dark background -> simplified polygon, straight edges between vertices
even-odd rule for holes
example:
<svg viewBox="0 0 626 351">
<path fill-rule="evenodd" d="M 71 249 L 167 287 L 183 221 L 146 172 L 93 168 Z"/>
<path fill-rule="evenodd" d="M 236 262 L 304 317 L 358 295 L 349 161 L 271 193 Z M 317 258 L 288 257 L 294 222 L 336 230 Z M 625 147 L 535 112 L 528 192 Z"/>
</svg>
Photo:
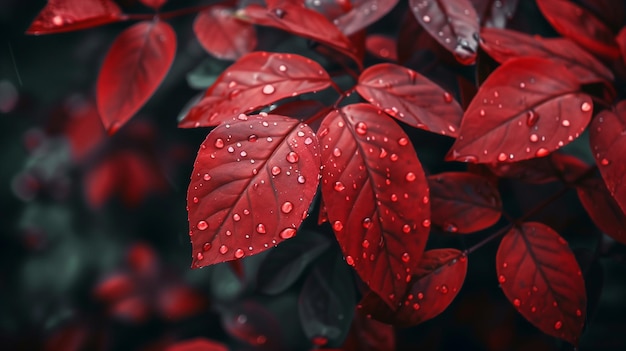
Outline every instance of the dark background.
<svg viewBox="0 0 626 351">
<path fill-rule="evenodd" d="M 214 69 L 226 65 L 210 59 L 195 40 L 191 27 L 193 14 L 169 21 L 176 29 L 178 44 L 176 60 L 163 84 L 139 113 L 112 138 L 105 135 L 93 109 L 95 83 L 100 65 L 112 41 L 129 23 L 119 23 L 72 33 L 38 36 L 23 35 L 46 1 L 0 0 L 0 321 L 0 349 L 8 350 L 161 350 L 176 341 L 200 336 L 224 342 L 234 349 L 306 349 L 311 347 L 301 328 L 295 308 L 304 277 L 288 291 L 276 296 L 265 296 L 255 289 L 254 276 L 263 255 L 243 260 L 244 282 L 237 280 L 228 265 L 192 271 L 185 206 L 186 190 L 195 152 L 209 129 L 177 129 L 177 117 L 188 101 L 202 91 L 189 87 L 187 75 L 201 64 Z M 442 315 L 417 327 L 397 330 L 397 347 L 402 350 L 568 350 L 572 347 L 539 332 L 516 312 L 499 289 L 494 268 L 497 240 L 470 255 L 468 277 L 458 297 Z M 577 253 L 587 281 L 590 304 L 589 323 L 581 341 L 581 350 L 623 350 L 626 346 L 626 250 L 605 236 L 599 245 L 600 234 L 588 218 L 573 190 L 533 219 L 550 225 L 568 240 Z M 531 185 L 508 181 L 500 183 L 507 212 L 515 218 L 560 188 L 560 184 Z M 458 94 L 454 74 L 473 80 L 472 69 L 451 66 L 425 49 L 407 64 Z M 464 168 L 441 162 L 450 140 L 412 129 L 409 134 L 428 173 Z M 555 35 L 531 1 L 523 1 L 511 27 L 532 33 Z M 428 246 L 466 249 L 506 223 L 502 220 L 496 228 L 461 238 L 434 231 Z M 259 47 L 269 50 L 291 50 L 301 52 L 304 41 L 291 39 L 283 33 L 262 29 Z M 403 1 L 387 18 L 371 27 L 370 31 L 394 35 L 407 9 Z M 592 163 L 584 137 L 566 151 Z M 164 10 L 209 3 L 205 1 L 169 1 Z M 128 12 L 150 12 L 132 0 L 119 1 Z M 192 84 L 205 85 L 212 75 L 203 72 L 190 78 Z M 349 280 L 333 289 L 354 289 Z M 317 231 L 329 238 L 331 230 L 325 225 Z M 315 228 L 315 213 L 304 227 Z M 269 339 L 256 347 L 261 335 Z M 350 80 L 338 76 L 340 84 Z M 335 245 L 331 251 L 337 257 Z"/>
</svg>

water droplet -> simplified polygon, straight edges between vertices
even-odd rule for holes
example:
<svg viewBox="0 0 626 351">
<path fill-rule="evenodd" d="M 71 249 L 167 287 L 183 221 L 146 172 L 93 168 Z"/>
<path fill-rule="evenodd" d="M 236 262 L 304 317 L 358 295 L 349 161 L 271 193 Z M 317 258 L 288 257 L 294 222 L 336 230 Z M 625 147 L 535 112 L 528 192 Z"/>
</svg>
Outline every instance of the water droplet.
<svg viewBox="0 0 626 351">
<path fill-rule="evenodd" d="M 256 231 L 260 234 L 264 234 L 266 233 L 266 229 L 264 225 L 265 224 L 259 223 L 256 228 Z"/>
<path fill-rule="evenodd" d="M 482 117 L 484 117 L 486 115 L 486 111 L 484 109 L 480 109 L 479 111 L 479 115 Z"/>
<path fill-rule="evenodd" d="M 402 257 L 402 261 L 406 263 L 410 261 L 410 255 L 406 252 L 404 253 L 403 253 Z"/>
<path fill-rule="evenodd" d="M 428 219 L 426 219 L 422 221 L 422 226 L 426 228 L 430 227 L 431 223 L 432 222 Z"/>
<path fill-rule="evenodd" d="M 520 88 L 524 89 L 526 85 L 524 82 L 521 82 L 519 85 Z"/>
<path fill-rule="evenodd" d="M 281 169 L 277 166 L 273 166 L 271 169 L 271 171 L 272 175 L 276 176 L 280 174 L 281 173 Z"/>
<path fill-rule="evenodd" d="M 447 103 L 451 103 L 453 100 L 453 98 L 451 94 L 447 92 L 444 92 L 443 97 L 444 101 Z"/>
<path fill-rule="evenodd" d="M 287 227 L 280 232 L 279 235 L 282 239 L 288 239 L 293 237 L 296 233 L 297 232 L 295 228 Z"/>
<path fill-rule="evenodd" d="M 408 234 L 409 232 L 410 234 L 411 229 L 410 225 L 406 224 L 404 226 L 403 224 L 402 230 L 403 232 Z"/>
<path fill-rule="evenodd" d="M 381 159 L 387 156 L 388 153 L 387 152 L 384 148 L 381 148 L 379 155 L 379 159 L 380 157 Z"/>
<path fill-rule="evenodd" d="M 224 143 L 223 139 L 219 138 L 215 140 L 214 146 L 219 149 L 222 149 L 224 147 Z"/>
<path fill-rule="evenodd" d="M 209 181 L 211 178 L 211 176 L 207 173 L 205 173 L 203 177 L 203 178 L 205 181 Z"/>
<path fill-rule="evenodd" d="M 526 125 L 530 127 L 535 126 L 539 119 L 539 114 L 532 110 L 528 110 L 526 113 Z"/>
<path fill-rule="evenodd" d="M 506 161 L 508 157 L 507 156 L 505 153 L 500 153 L 498 156 L 498 161 Z"/>
<path fill-rule="evenodd" d="M 445 230 L 449 232 L 454 233 L 458 232 L 458 228 L 459 229 L 457 225 L 453 223 L 450 222 L 444 225 Z"/>
<path fill-rule="evenodd" d="M 313 139 L 309 137 L 307 137 L 306 139 L 305 137 L 304 144 L 307 145 L 311 145 L 313 143 Z"/>
<path fill-rule="evenodd" d="M 57 15 L 52 18 L 53 25 L 59 26 L 63 25 L 64 21 L 62 17 L 58 15 Z"/>
<path fill-rule="evenodd" d="M 298 162 L 299 158 L 299 155 L 296 153 L 292 151 L 287 154 L 286 159 L 289 163 L 294 163 Z"/>
<path fill-rule="evenodd" d="M 390 200 L 393 202 L 397 202 L 398 198 L 399 197 L 395 194 L 393 194 L 390 196 Z"/>
<path fill-rule="evenodd" d="M 227 150 L 229 153 L 233 153 L 234 152 L 234 148 L 231 146 L 230 145 L 227 149 Z"/>
<path fill-rule="evenodd" d="M 570 124 L 569 120 L 565 120 L 567 119 L 563 120 L 562 119 L 561 125 L 562 123 L 562 126 L 566 127 L 570 126 Z"/>
<path fill-rule="evenodd" d="M 447 284 L 446 286 L 445 284 L 441 286 L 440 291 L 443 294 L 447 294 L 449 290 L 447 286 Z"/>
<path fill-rule="evenodd" d="M 432 20 L 431 19 L 428 15 L 424 15 L 422 18 L 423 22 L 428 23 Z"/>
<path fill-rule="evenodd" d="M 412 308 L 417 311 L 418 310 L 420 309 L 420 305 L 417 303 L 413 303 Z"/>
<path fill-rule="evenodd" d="M 281 211 L 286 214 L 290 213 L 293 209 L 293 205 L 291 202 L 287 201 L 281 205 Z"/>
<path fill-rule="evenodd" d="M 562 327 L 562 323 L 561 321 L 557 321 L 556 323 L 555 321 L 554 328 L 556 330 L 560 330 Z"/>
<path fill-rule="evenodd" d="M 538 157 L 543 157 L 548 155 L 549 154 L 549 150 L 545 148 L 540 148 L 536 151 L 535 155 Z"/>
<path fill-rule="evenodd" d="M 356 133 L 360 135 L 365 135 L 367 132 L 367 128 L 368 128 L 366 124 L 362 122 L 358 122 L 356 125 Z"/>
<path fill-rule="evenodd" d="M 401 146 L 405 146 L 408 145 L 408 139 L 403 137 L 398 140 L 398 144 Z"/>
<path fill-rule="evenodd" d="M 581 105 L 581 109 L 583 112 L 587 112 L 591 110 L 592 108 L 591 104 L 587 103 L 589 102 L 585 102 Z"/>
<path fill-rule="evenodd" d="M 342 222 L 337 220 L 333 224 L 333 229 L 336 231 L 341 231 L 343 228 L 343 226 Z"/>
<path fill-rule="evenodd" d="M 362 245 L 363 248 L 367 248 L 371 245 L 370 244 L 368 240 L 363 240 Z"/>
<path fill-rule="evenodd" d="M 363 219 L 362 224 L 363 228 L 367 229 L 371 228 L 372 224 L 372 222 L 371 218 L 367 217 Z"/>
<path fill-rule="evenodd" d="M 600 163 L 602 166 L 606 166 L 610 164 L 610 161 L 608 159 L 604 158 L 600 161 Z"/>
<path fill-rule="evenodd" d="M 345 190 L 345 185 L 341 182 L 337 181 L 339 182 L 335 182 L 334 187 L 335 190 L 339 192 Z"/>
<path fill-rule="evenodd" d="M 234 214 L 233 217 L 232 217 L 235 222 L 238 222 L 241 218 L 239 214 Z"/>
<path fill-rule="evenodd" d="M 193 197 L 192 202 L 193 200 L 193 203 L 197 204 L 199 201 L 198 197 Z"/>
<path fill-rule="evenodd" d="M 536 134 L 531 134 L 529 138 L 531 142 L 537 142 L 539 138 L 538 137 Z"/>
<path fill-rule="evenodd" d="M 333 152 L 333 156 L 338 157 L 340 157 L 342 153 L 342 151 L 338 148 L 334 148 Z"/>
<path fill-rule="evenodd" d="M 346 263 L 351 266 L 354 266 L 355 262 L 354 264 L 354 259 L 350 256 L 346 256 Z"/>
<path fill-rule="evenodd" d="M 501 284 L 506 282 L 506 279 L 504 275 L 500 275 L 498 278 L 498 282 L 501 283 Z"/>
<path fill-rule="evenodd" d="M 208 223 L 205 221 L 202 220 L 197 223 L 197 228 L 202 231 L 208 229 Z"/>
<path fill-rule="evenodd" d="M 211 246 L 212 245 L 208 242 L 207 242 L 203 244 L 203 248 L 202 248 L 205 252 L 210 250 Z"/>
<path fill-rule="evenodd" d="M 275 91 L 274 85 L 268 84 L 264 86 L 262 90 L 263 94 L 269 95 L 274 93 Z"/>
<path fill-rule="evenodd" d="M 406 181 L 411 182 L 412 182 L 416 179 L 416 175 L 412 172 L 408 172 L 405 177 Z"/>
<path fill-rule="evenodd" d="M 518 299 L 516 297 L 513 301 L 513 305 L 516 307 L 520 307 L 521 303 L 522 302 Z"/>
<path fill-rule="evenodd" d="M 417 298 L 420 300 L 422 300 L 424 297 L 423 293 L 419 292 L 417 295 Z"/>
<path fill-rule="evenodd" d="M 256 142 L 258 138 L 257 135 L 253 134 L 252 134 L 248 137 L 248 141 L 251 142 Z"/>
<path fill-rule="evenodd" d="M 576 316 L 581 317 L 582 315 L 582 311 L 579 309 L 577 309 L 575 313 L 576 313 Z"/>
<path fill-rule="evenodd" d="M 531 306 L 531 311 L 532 313 L 536 312 L 536 308 L 534 305 L 532 308 Z"/>
<path fill-rule="evenodd" d="M 198 252 L 196 256 L 197 260 L 203 260 L 204 258 L 203 254 L 200 252 Z"/>
<path fill-rule="evenodd" d="M 287 69 L 288 68 L 284 65 L 280 65 L 278 69 L 280 70 L 278 71 L 285 72 Z"/>
<path fill-rule="evenodd" d="M 219 249 L 219 251 L 222 255 L 223 254 L 227 253 L 229 249 L 228 248 L 226 245 L 221 245 Z"/>
<path fill-rule="evenodd" d="M 391 154 L 390 156 L 390 160 L 394 162 L 398 160 L 398 158 L 399 158 L 397 154 L 393 153 L 395 154 Z"/>
</svg>

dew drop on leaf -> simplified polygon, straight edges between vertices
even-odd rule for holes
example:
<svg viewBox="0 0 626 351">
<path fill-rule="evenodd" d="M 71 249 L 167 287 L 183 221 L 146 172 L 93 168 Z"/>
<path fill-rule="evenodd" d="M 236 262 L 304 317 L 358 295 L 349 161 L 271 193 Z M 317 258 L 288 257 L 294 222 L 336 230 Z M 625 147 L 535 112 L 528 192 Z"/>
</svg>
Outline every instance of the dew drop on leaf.
<svg viewBox="0 0 626 351">
<path fill-rule="evenodd" d="M 522 302 L 518 299 L 516 297 L 513 301 L 513 305 L 516 307 L 520 307 L 521 303 Z"/>
<path fill-rule="evenodd" d="M 256 228 L 256 231 L 260 234 L 264 234 L 266 233 L 266 229 L 264 224 L 260 223 L 259 223 Z"/>
<path fill-rule="evenodd" d="M 197 224 L 197 228 L 202 231 L 207 229 L 209 227 L 207 222 L 205 221 L 199 221 Z"/>
<path fill-rule="evenodd" d="M 371 218 L 367 217 L 363 219 L 362 224 L 363 228 L 367 229 L 371 228 L 372 224 L 372 222 Z M 367 240 L 365 240 L 364 243 L 367 242 Z M 368 246 L 369 246 L 369 242 L 368 242 Z"/>
<path fill-rule="evenodd" d="M 333 151 L 333 156 L 338 157 L 340 157 L 342 153 L 342 152 L 339 148 L 335 148 Z"/>
<path fill-rule="evenodd" d="M 449 290 L 447 286 L 448 285 L 442 285 L 440 289 L 440 292 L 443 294 L 447 294 Z"/>
<path fill-rule="evenodd" d="M 501 284 L 506 282 L 506 279 L 504 275 L 500 275 L 498 278 L 498 282 L 501 283 Z"/>
<path fill-rule="evenodd" d="M 281 205 L 281 211 L 286 214 L 290 213 L 293 209 L 293 205 L 291 202 L 287 201 Z"/>
<path fill-rule="evenodd" d="M 222 149 L 224 146 L 224 142 L 221 138 L 217 138 L 215 141 L 214 146 L 219 149 Z"/>
<path fill-rule="evenodd" d="M 253 134 L 252 134 L 248 137 L 248 141 L 251 142 L 256 142 L 258 138 L 257 135 Z"/>
<path fill-rule="evenodd" d="M 545 148 L 540 148 L 536 151 L 535 155 L 538 157 L 543 157 L 548 155 L 549 154 L 549 150 Z"/>
<path fill-rule="evenodd" d="M 333 229 L 336 231 L 341 231 L 343 229 L 343 225 L 341 221 L 335 221 L 333 224 Z"/>
<path fill-rule="evenodd" d="M 262 90 L 262 93 L 268 95 L 273 94 L 275 91 L 274 85 L 268 84 L 264 86 Z"/>
<path fill-rule="evenodd" d="M 426 219 L 422 222 L 422 226 L 428 228 L 426 227 L 430 227 L 431 223 L 432 222 L 428 219 Z"/>
<path fill-rule="evenodd" d="M 361 135 L 365 135 L 367 132 L 367 128 L 368 128 L 366 124 L 362 122 L 358 122 L 356 125 L 356 129 L 355 129 L 357 134 Z"/>
<path fill-rule="evenodd" d="M 338 181 L 334 183 L 334 189 L 339 192 L 345 190 L 345 186 L 342 182 Z"/>
<path fill-rule="evenodd" d="M 280 167 L 277 166 L 273 166 L 271 169 L 271 171 L 272 175 L 276 176 L 280 174 L 281 172 L 281 171 Z"/>
<path fill-rule="evenodd" d="M 539 138 L 538 137 L 536 134 L 531 134 L 529 138 L 530 141 L 533 142 L 537 142 Z"/>
<path fill-rule="evenodd" d="M 402 230 L 403 232 L 408 234 L 409 232 L 410 234 L 411 229 L 410 225 L 406 224 L 404 226 L 403 224 Z"/>
<path fill-rule="evenodd" d="M 354 266 L 354 259 L 350 256 L 346 256 L 346 263 L 351 266 Z"/>
<path fill-rule="evenodd" d="M 444 92 L 443 97 L 444 101 L 447 103 L 451 103 L 453 100 L 452 95 L 450 93 L 446 92 Z"/>
<path fill-rule="evenodd" d="M 402 261 L 406 263 L 410 261 L 410 256 L 407 252 L 403 253 L 402 257 Z"/>
<path fill-rule="evenodd" d="M 279 236 L 283 239 L 288 239 L 293 237 L 296 233 L 296 229 L 290 227 L 283 229 L 279 234 Z"/>
<path fill-rule="evenodd" d="M 233 216 L 233 220 L 236 222 L 238 222 L 241 218 L 239 214 L 234 214 Z"/>
<path fill-rule="evenodd" d="M 498 161 L 506 161 L 507 159 L 507 155 L 504 153 L 500 153 L 498 156 Z"/>
<path fill-rule="evenodd" d="M 527 126 L 532 127 L 537 123 L 539 119 L 539 115 L 534 111 L 532 110 L 528 110 L 526 113 L 526 122 Z"/>
<path fill-rule="evenodd" d="M 412 182 L 416 179 L 416 175 L 412 172 L 408 172 L 405 177 L 406 181 L 411 182 Z"/>
<path fill-rule="evenodd" d="M 220 245 L 219 251 L 222 255 L 223 254 L 227 253 L 229 249 L 228 248 L 226 245 L 222 245 L 221 247 Z"/>
<path fill-rule="evenodd" d="M 581 110 L 584 112 L 587 112 L 591 110 L 592 106 L 588 102 L 584 102 L 581 106 Z"/>
<path fill-rule="evenodd" d="M 562 327 L 562 323 L 561 321 L 557 321 L 554 325 L 554 329 L 556 330 L 560 330 Z"/>
<path fill-rule="evenodd" d="M 204 258 L 203 254 L 200 252 L 198 252 L 196 256 L 197 260 L 203 260 Z"/>
<path fill-rule="evenodd" d="M 212 245 L 208 242 L 207 242 L 203 244 L 203 251 L 205 251 L 205 252 L 210 250 L 211 246 Z"/>
<path fill-rule="evenodd" d="M 600 161 L 600 163 L 602 166 L 606 166 L 610 164 L 610 161 L 608 159 L 604 158 Z"/>
<path fill-rule="evenodd" d="M 239 258 L 238 259 L 243 257 L 244 255 L 244 251 L 241 249 L 237 249 L 234 254 L 235 258 Z"/>
<path fill-rule="evenodd" d="M 286 159 L 289 163 L 294 163 L 298 162 L 299 158 L 298 154 L 295 152 L 292 151 L 287 154 Z"/>
<path fill-rule="evenodd" d="M 413 303 L 412 308 L 417 311 L 418 310 L 419 310 L 421 306 L 417 303 Z"/>
</svg>

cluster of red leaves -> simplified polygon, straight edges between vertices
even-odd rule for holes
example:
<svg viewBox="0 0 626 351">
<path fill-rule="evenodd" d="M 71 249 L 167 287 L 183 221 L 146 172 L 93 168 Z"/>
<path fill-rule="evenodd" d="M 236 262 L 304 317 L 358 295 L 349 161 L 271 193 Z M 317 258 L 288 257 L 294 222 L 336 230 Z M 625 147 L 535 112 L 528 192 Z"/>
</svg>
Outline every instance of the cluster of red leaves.
<svg viewBox="0 0 626 351">
<path fill-rule="evenodd" d="M 600 229 L 625 244 L 626 187 L 622 181 L 626 159 L 626 102 L 617 102 L 613 68 L 625 66 L 626 28 L 617 34 L 587 9 L 567 0 L 536 0 L 540 11 L 562 38 L 542 38 L 503 28 L 516 10 L 518 1 L 444 0 L 408 0 L 413 24 L 403 27 L 399 36 L 417 44 L 429 42 L 461 65 L 476 65 L 478 85 L 463 95 L 466 108 L 462 108 L 453 95 L 419 73 L 400 65 L 414 47 L 385 36 L 364 35 L 364 30 L 396 7 L 398 0 L 327 1 L 267 0 L 265 5 L 253 3 L 237 9 L 216 4 L 199 13 L 192 27 L 200 43 L 213 57 L 234 61 L 178 123 L 181 128 L 214 127 L 200 147 L 187 193 L 194 268 L 256 255 L 296 235 L 320 188 L 322 204 L 319 222 L 329 222 L 346 259 L 370 290 L 358 306 L 361 312 L 393 325 L 414 325 L 434 317 L 447 308 L 464 284 L 469 254 L 449 247 L 424 251 L 432 224 L 450 233 L 467 234 L 493 227 L 502 214 L 502 201 L 493 178 L 511 177 L 534 183 L 557 179 L 577 188 L 582 203 Z M 497 279 L 510 302 L 528 320 L 544 332 L 577 345 L 585 321 L 587 298 L 580 268 L 566 241 L 549 226 L 521 219 L 507 226 L 496 257 Z M 159 14 L 128 28 L 117 37 L 105 59 L 97 83 L 98 112 L 108 131 L 115 132 L 139 110 L 161 83 L 176 55 L 176 34 Z M 130 19 L 111 0 L 50 0 L 27 32 L 35 34 L 55 33 Z M 255 52 L 257 26 L 270 27 L 317 42 L 317 51 L 344 66 L 356 81 L 352 88 L 343 91 L 323 66 L 309 58 L 290 53 Z M 456 139 L 445 159 L 482 165 L 481 173 L 453 172 L 427 177 L 409 137 L 397 122 Z M 602 181 L 576 159 L 554 153 L 587 131 Z M 284 101 L 332 87 L 340 94 L 334 105 L 309 108 Z M 390 62 L 363 68 L 365 50 Z M 355 90 L 366 102 L 341 104 Z M 165 1 L 142 1 L 157 10 Z M 307 125 L 320 119 L 319 128 Z"/>
</svg>

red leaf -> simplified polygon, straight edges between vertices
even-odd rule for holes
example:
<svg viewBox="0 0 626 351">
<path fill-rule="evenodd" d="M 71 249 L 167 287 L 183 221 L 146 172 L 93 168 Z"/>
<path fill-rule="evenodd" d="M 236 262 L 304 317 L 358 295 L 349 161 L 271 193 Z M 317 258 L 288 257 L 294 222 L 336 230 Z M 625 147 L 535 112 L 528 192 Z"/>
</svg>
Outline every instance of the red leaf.
<svg viewBox="0 0 626 351">
<path fill-rule="evenodd" d="M 511 178 L 518 179 L 524 182 L 535 184 L 542 184 L 556 181 L 573 182 L 583 175 L 588 170 L 588 166 L 584 162 L 573 156 L 559 153 L 552 153 L 549 157 L 531 159 L 519 162 L 507 163 L 494 163 L 485 165 L 492 173 L 501 178 Z"/>
<path fill-rule="evenodd" d="M 206 305 L 206 301 L 203 295 L 184 285 L 180 284 L 162 288 L 158 290 L 156 303 L 159 313 L 166 319 L 172 321 L 178 321 L 202 312 Z"/>
<path fill-rule="evenodd" d="M 371 314 L 373 318 L 386 323 L 404 327 L 415 325 L 436 317 L 446 309 L 457 295 L 465 279 L 467 271 L 467 258 L 461 251 L 454 249 L 436 249 L 426 251 L 419 262 L 419 266 L 416 270 L 411 287 L 404 296 L 399 308 L 394 312 L 374 294 L 368 293 L 359 304 L 363 312 Z"/>
<path fill-rule="evenodd" d="M 279 5 L 281 7 L 265 8 L 257 4 L 251 4 L 244 8 L 238 11 L 237 16 L 254 24 L 277 28 L 299 36 L 313 40 L 328 46 L 336 50 L 350 58 L 360 65 L 361 61 L 358 57 L 357 52 L 349 39 L 334 25 L 323 15 L 313 10 L 286 2 Z"/>
<path fill-rule="evenodd" d="M 626 216 L 617 203 L 612 197 L 602 180 L 598 179 L 589 179 L 580 185 L 577 189 L 578 196 L 583 206 L 590 217 L 599 229 L 616 240 L 626 245 Z"/>
<path fill-rule="evenodd" d="M 465 172 L 448 172 L 427 177 L 431 193 L 431 217 L 432 223 L 441 227 L 446 231 L 461 234 L 470 233 L 485 229 L 495 224 L 500 218 L 502 211 L 502 202 L 497 188 L 487 179 L 481 176 Z"/>
<path fill-rule="evenodd" d="M 141 3 L 148 7 L 150 7 L 154 9 L 155 10 L 157 10 L 164 5 L 167 1 L 168 0 L 140 0 Z"/>
<path fill-rule="evenodd" d="M 299 225 L 308 214 L 308 209 L 317 188 L 320 162 L 316 137 L 310 128 L 297 120 L 275 115 L 257 115 L 229 124 L 223 124 L 214 129 L 202 144 L 195 163 L 187 198 L 191 238 L 193 246 L 193 268 L 237 259 L 262 252 L 284 240 L 294 236 Z"/>
<path fill-rule="evenodd" d="M 410 0 L 409 2 L 412 11 L 418 21 L 430 35 L 449 51 L 454 54 L 457 61 L 465 65 L 469 65 L 475 62 L 478 44 L 477 40 L 480 29 L 478 16 L 472 4 L 469 0 L 452 0 L 444 2 L 437 0 Z"/>
<path fill-rule="evenodd" d="M 528 321 L 545 333 L 565 340 L 576 345 L 584 324 L 586 307 L 586 297 L 585 286 L 579 266 L 566 241 L 551 228 L 541 223 L 529 222 L 524 224 L 519 228 L 513 228 L 505 236 L 500 244 L 496 257 L 496 266 L 499 282 L 506 297 Z"/>
<path fill-rule="evenodd" d="M 473 4 L 481 20 L 485 27 L 505 28 L 509 20 L 512 19 L 517 8 L 518 0 L 501 0 L 497 1 L 487 0 L 470 0 Z"/>
<path fill-rule="evenodd" d="M 177 343 L 167 348 L 166 351 L 228 351 L 228 348 L 224 345 L 215 341 L 202 338 L 194 338 L 196 339 L 191 339 L 177 342 Z"/>
<path fill-rule="evenodd" d="M 481 33 L 481 47 L 499 63 L 504 63 L 509 59 L 524 56 L 528 56 L 548 58 L 565 66 L 576 76 L 581 84 L 593 83 L 600 81 L 612 82 L 614 77 L 611 71 L 595 58 L 568 39 L 545 39 L 535 36 L 530 36 L 513 30 L 484 28 Z"/>
<path fill-rule="evenodd" d="M 321 190 L 330 222 L 349 265 L 353 266 L 364 281 L 391 306 L 395 308 L 405 292 L 410 275 L 422 254 L 428 235 L 430 224 L 430 214 L 427 183 L 420 163 L 406 135 L 399 126 L 373 106 L 365 104 L 353 104 L 332 112 L 322 121 L 319 134 L 322 147 L 323 178 Z"/>
<path fill-rule="evenodd" d="M 367 27 L 371 24 L 377 21 L 383 17 L 395 7 L 399 0 L 355 0 L 350 11 L 343 15 L 334 19 L 333 23 L 346 35 L 351 35 Z"/>
<path fill-rule="evenodd" d="M 369 53 L 375 56 L 385 60 L 393 61 L 397 61 L 397 47 L 395 39 L 384 35 L 373 34 L 366 37 L 366 48 Z"/>
<path fill-rule="evenodd" d="M 94 102 L 90 101 L 80 101 L 70 112 L 70 118 L 64 132 L 70 144 L 72 157 L 76 162 L 79 162 L 96 149 L 103 141 L 106 136 Z"/>
<path fill-rule="evenodd" d="M 344 351 L 387 351 L 396 349 L 395 331 L 393 327 L 382 323 L 367 317 L 362 313 L 357 310 L 354 317 L 350 331 L 341 349 Z"/>
<path fill-rule="evenodd" d="M 34 35 L 59 33 L 89 28 L 122 20 L 125 16 L 115 2 L 110 0 L 48 0 L 47 4 L 30 26 L 25 33 Z"/>
<path fill-rule="evenodd" d="M 597 115 L 592 122 L 589 129 L 590 137 L 590 144 L 600 172 L 608 189 L 623 211 L 626 211 L 626 185 L 623 180 L 626 173 L 626 143 L 626 100 L 622 100 L 615 106 L 613 110 L 604 110 Z"/>
<path fill-rule="evenodd" d="M 569 1 L 563 0 L 537 0 L 537 4 L 542 13 L 545 17 L 555 29 L 559 33 L 564 36 L 570 38 L 592 53 L 612 59 L 618 58 L 620 54 L 612 32 L 607 26 L 590 12 Z"/>
<path fill-rule="evenodd" d="M 325 70 L 317 63 L 305 57 L 293 54 L 282 54 L 263 52 L 253 52 L 242 57 L 219 76 L 216 81 L 206 92 L 204 97 L 179 123 L 179 127 L 188 128 L 196 127 L 213 126 L 225 121 L 233 120 L 242 113 L 248 113 L 284 98 L 290 97 L 327 88 L 331 83 L 331 79 Z"/>
<path fill-rule="evenodd" d="M 425 77 L 414 71 L 391 63 L 385 63 L 371 66 L 360 75 L 358 84 L 356 88 L 358 93 L 371 103 L 381 108 L 387 113 L 393 117 L 412 126 L 444 135 L 456 136 L 463 112 L 460 106 L 449 93 Z"/>
<path fill-rule="evenodd" d="M 134 25 L 123 32 L 119 35 L 108 52 L 98 77 L 97 88 L 97 102 L 99 112 L 105 126 L 110 133 L 114 133 L 136 113 L 156 90 L 166 75 L 174 59 L 176 50 L 176 36 L 171 26 L 165 22 L 157 21 L 145 21 Z"/>
<path fill-rule="evenodd" d="M 207 52 L 217 58 L 225 60 L 235 60 L 247 53 L 253 51 L 257 44 L 256 32 L 253 26 L 234 17 L 232 9 L 222 6 L 215 6 L 198 14 L 194 22 L 193 28 L 198 40 Z"/>
<path fill-rule="evenodd" d="M 526 57 L 508 60 L 494 71 L 486 80 L 468 107 L 462 121 L 458 138 L 447 156 L 447 160 L 456 160 L 476 163 L 497 162 L 510 162 L 545 156 L 574 140 L 584 131 L 591 117 L 593 110 L 592 100 L 589 96 L 580 92 L 580 82 L 562 64 L 541 58 Z"/>
</svg>

